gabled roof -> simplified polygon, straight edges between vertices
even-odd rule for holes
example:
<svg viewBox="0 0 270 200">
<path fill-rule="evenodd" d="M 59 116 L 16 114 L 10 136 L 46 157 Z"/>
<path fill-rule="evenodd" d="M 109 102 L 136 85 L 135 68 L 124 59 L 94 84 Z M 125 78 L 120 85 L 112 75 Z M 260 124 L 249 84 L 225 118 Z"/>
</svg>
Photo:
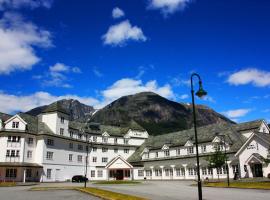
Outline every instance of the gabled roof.
<svg viewBox="0 0 270 200">
<path fill-rule="evenodd" d="M 56 101 L 58 102 L 51 103 L 53 104 L 48 105 L 48 107 L 41 112 L 43 113 L 47 113 L 58 112 L 63 113 L 68 115 L 70 114 L 69 111 L 64 108 L 63 107 L 60 102 Z"/>
<path fill-rule="evenodd" d="M 211 143 L 214 138 L 215 138 L 217 133 L 222 133 L 226 138 L 226 142 L 230 143 L 230 150 L 227 152 L 237 152 L 241 147 L 247 139 L 241 134 L 239 134 L 233 125 L 229 125 L 224 123 L 218 123 L 216 124 L 200 127 L 197 129 L 198 135 L 198 143 Z M 127 160 L 131 162 L 136 162 L 141 161 L 141 153 L 146 146 L 151 150 L 157 149 L 161 149 L 164 144 L 168 141 L 171 141 L 170 148 L 184 146 L 188 140 L 194 136 L 194 128 L 186 130 L 175 132 L 167 134 L 156 136 L 151 136 L 137 149 L 133 155 Z"/>
<path fill-rule="evenodd" d="M 26 125 L 28 123 L 23 119 L 22 119 L 20 115 L 17 114 L 13 116 L 6 121 L 5 120 L 5 124 L 9 123 L 11 121 L 16 118 L 17 118 L 23 123 Z"/>
<path fill-rule="evenodd" d="M 239 132 L 250 130 L 250 131 L 257 130 L 259 129 L 261 125 L 264 121 L 265 120 L 260 119 L 258 120 L 256 120 L 247 122 L 241 123 L 234 125 Z"/>
<path fill-rule="evenodd" d="M 133 166 L 125 160 L 122 156 L 119 155 L 114 158 L 108 163 L 107 164 L 105 167 L 106 168 L 110 168 L 110 166 L 111 166 L 118 160 L 120 160 L 128 166 L 129 168 L 133 168 Z"/>
</svg>

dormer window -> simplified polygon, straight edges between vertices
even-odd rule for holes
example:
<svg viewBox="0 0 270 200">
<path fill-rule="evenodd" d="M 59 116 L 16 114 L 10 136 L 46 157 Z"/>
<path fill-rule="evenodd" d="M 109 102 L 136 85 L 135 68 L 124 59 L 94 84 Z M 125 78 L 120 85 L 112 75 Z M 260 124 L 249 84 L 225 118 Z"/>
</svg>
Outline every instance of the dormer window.
<svg viewBox="0 0 270 200">
<path fill-rule="evenodd" d="M 63 117 L 59 118 L 62 120 L 60 120 L 62 124 L 64 124 L 65 118 Z"/>
<path fill-rule="evenodd" d="M 12 128 L 19 128 L 19 122 L 12 122 Z"/>
<path fill-rule="evenodd" d="M 148 160 L 149 156 L 149 152 L 146 152 L 145 154 L 145 158 L 147 158 Z"/>
<path fill-rule="evenodd" d="M 128 144 L 128 141 L 130 141 L 126 138 L 124 138 L 124 144 Z"/>
<path fill-rule="evenodd" d="M 80 132 L 78 135 L 78 139 L 82 139 L 82 134 Z"/>
<path fill-rule="evenodd" d="M 179 148 L 177 149 L 176 150 L 176 155 L 180 155 L 180 151 L 181 153 L 180 148 Z"/>
<path fill-rule="evenodd" d="M 62 128 L 60 128 L 60 135 L 63 136 L 64 134 L 64 129 Z"/>
<path fill-rule="evenodd" d="M 118 143 L 118 139 L 116 138 L 114 138 L 114 144 L 117 144 Z"/>
<path fill-rule="evenodd" d="M 93 136 L 93 142 L 97 142 L 97 136 Z"/>
<path fill-rule="evenodd" d="M 102 140 L 103 143 L 107 143 L 108 141 L 108 137 L 103 137 Z"/>
<path fill-rule="evenodd" d="M 193 146 L 189 147 L 187 149 L 188 154 L 194 154 L 194 150 Z"/>
<path fill-rule="evenodd" d="M 164 153 L 165 157 L 169 157 L 170 155 L 170 151 L 168 150 L 164 150 Z"/>
<path fill-rule="evenodd" d="M 158 158 L 159 154 L 160 153 L 156 152 L 156 158 Z"/>
<path fill-rule="evenodd" d="M 202 145 L 201 148 L 201 152 L 204 153 L 206 152 L 206 145 Z"/>
<path fill-rule="evenodd" d="M 70 131 L 70 137 L 73 138 L 73 131 Z"/>
</svg>

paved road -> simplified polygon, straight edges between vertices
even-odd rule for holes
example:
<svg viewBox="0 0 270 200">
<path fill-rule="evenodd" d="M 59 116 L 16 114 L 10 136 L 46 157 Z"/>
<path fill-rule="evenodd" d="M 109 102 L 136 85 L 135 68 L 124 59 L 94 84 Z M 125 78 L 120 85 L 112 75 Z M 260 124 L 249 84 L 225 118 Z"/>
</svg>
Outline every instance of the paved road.
<svg viewBox="0 0 270 200">
<path fill-rule="evenodd" d="M 191 186 L 192 182 L 186 181 L 149 181 L 144 184 L 132 185 L 114 185 L 98 186 L 98 187 L 119 192 L 124 193 L 131 194 L 144 197 L 155 200 L 197 200 L 197 187 Z M 268 190 L 237 189 L 214 188 L 203 188 L 203 199 L 208 200 L 270 200 L 270 191 Z"/>
<path fill-rule="evenodd" d="M 100 200 L 99 198 L 93 197 L 87 194 L 82 193 L 77 191 L 69 190 L 64 190 L 44 191 L 29 191 L 28 189 L 32 187 L 17 186 L 19 187 L 0 187 L 0 200 Z"/>
</svg>

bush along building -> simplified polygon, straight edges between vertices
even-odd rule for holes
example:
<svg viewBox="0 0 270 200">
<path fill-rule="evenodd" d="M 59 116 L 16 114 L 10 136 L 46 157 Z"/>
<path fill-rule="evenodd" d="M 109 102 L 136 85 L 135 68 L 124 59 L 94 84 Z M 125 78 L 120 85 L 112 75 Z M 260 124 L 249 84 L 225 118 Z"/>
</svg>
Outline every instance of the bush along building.
<svg viewBox="0 0 270 200">
<path fill-rule="evenodd" d="M 156 136 L 149 136 L 146 130 L 133 121 L 125 127 L 111 126 L 88 122 L 84 123 L 69 120 L 69 113 L 56 103 L 45 109 L 41 114 L 36 117 L 21 113 L 12 116 L 0 114 L 0 181 L 18 181 L 23 182 L 27 181 L 48 182 L 71 180 L 74 175 L 84 175 L 87 167 L 87 177 L 91 180 L 138 180 L 142 179 L 155 180 L 196 179 L 196 165 L 194 135 L 194 130 L 192 129 Z M 270 174 L 269 154 L 270 140 L 270 129 L 263 119 L 239 124 L 227 124 L 219 123 L 198 128 L 199 153 L 200 157 L 200 168 L 203 179 L 210 178 L 226 178 L 228 169 L 224 165 L 214 169 L 209 161 L 209 156 L 213 155 L 218 151 L 226 155 L 230 179 L 237 175 L 241 178 L 266 177 Z"/>
</svg>

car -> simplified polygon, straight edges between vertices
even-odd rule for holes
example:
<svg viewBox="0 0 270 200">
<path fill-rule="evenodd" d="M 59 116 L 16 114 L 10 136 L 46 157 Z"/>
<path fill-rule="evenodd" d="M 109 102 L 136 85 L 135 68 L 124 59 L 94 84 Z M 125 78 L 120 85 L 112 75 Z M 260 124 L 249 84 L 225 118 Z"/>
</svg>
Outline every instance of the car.
<svg viewBox="0 0 270 200">
<path fill-rule="evenodd" d="M 72 177 L 72 182 L 83 182 L 88 181 L 88 178 L 84 177 L 86 176 L 80 175 L 76 175 Z"/>
</svg>

